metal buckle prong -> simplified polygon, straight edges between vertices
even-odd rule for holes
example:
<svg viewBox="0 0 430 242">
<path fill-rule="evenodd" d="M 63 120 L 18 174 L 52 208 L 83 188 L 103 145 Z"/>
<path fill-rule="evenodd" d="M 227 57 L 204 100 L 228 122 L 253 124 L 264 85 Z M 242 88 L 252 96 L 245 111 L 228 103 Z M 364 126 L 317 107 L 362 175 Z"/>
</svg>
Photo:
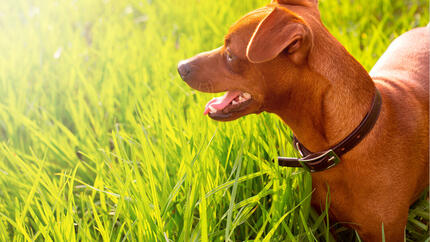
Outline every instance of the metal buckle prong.
<svg viewBox="0 0 430 242">
<path fill-rule="evenodd" d="M 339 163 L 340 163 L 341 160 L 340 159 L 336 153 L 331 149 L 326 153 L 331 156 L 328 161 L 330 161 L 334 162 L 335 165 Z"/>
</svg>

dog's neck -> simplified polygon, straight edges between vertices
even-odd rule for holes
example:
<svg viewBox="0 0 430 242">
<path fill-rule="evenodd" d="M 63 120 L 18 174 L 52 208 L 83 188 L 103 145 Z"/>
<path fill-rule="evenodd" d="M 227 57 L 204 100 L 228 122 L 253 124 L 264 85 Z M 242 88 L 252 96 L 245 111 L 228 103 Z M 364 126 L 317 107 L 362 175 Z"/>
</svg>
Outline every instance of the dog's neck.
<svg viewBox="0 0 430 242">
<path fill-rule="evenodd" d="M 316 41 L 308 59 L 308 64 L 303 67 L 301 71 L 300 80 L 295 81 L 291 91 L 287 95 L 286 102 L 282 104 L 286 108 L 275 111 L 293 131 L 301 143 L 311 151 L 315 152 L 325 150 L 333 146 L 342 140 L 357 127 L 370 109 L 373 100 L 375 88 L 372 80 L 365 69 L 330 35 L 320 41 Z"/>
</svg>

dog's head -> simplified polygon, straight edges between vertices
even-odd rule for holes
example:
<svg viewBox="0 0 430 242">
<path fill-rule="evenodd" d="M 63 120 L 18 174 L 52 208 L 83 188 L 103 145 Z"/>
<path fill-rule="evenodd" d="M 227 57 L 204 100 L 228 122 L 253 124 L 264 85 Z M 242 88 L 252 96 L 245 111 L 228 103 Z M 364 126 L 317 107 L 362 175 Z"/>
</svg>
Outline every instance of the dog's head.
<svg viewBox="0 0 430 242">
<path fill-rule="evenodd" d="M 306 19 L 311 19 L 320 23 L 316 0 L 279 0 L 259 9 L 253 11 L 244 16 L 233 25 L 225 37 L 224 46 L 180 62 L 178 66 L 178 71 L 184 81 L 191 87 L 200 91 L 209 93 L 226 92 L 224 96 L 212 99 L 206 106 L 204 113 L 216 120 L 226 121 L 233 120 L 248 114 L 274 110 L 275 105 L 279 105 L 280 99 L 286 97 L 290 88 L 301 74 L 307 63 L 307 57 L 313 45 L 313 32 Z"/>
</svg>

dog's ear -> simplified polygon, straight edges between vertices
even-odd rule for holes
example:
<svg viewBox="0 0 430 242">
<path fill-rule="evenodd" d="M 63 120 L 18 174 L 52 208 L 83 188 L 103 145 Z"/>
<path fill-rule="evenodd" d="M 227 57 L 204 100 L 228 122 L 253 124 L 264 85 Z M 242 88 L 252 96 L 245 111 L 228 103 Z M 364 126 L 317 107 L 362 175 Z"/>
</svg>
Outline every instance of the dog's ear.
<svg viewBox="0 0 430 242">
<path fill-rule="evenodd" d="M 301 5 L 307 5 L 309 3 L 318 4 L 318 0 L 273 0 L 270 2 L 275 3 L 284 4 Z"/>
<path fill-rule="evenodd" d="M 248 44 L 246 54 L 249 61 L 253 63 L 260 63 L 272 60 L 285 50 L 288 55 L 295 64 L 301 64 L 306 60 L 308 53 L 312 45 L 312 35 L 310 29 L 301 18 L 296 15 L 285 8 L 279 7 L 275 7 L 259 24 L 252 36 Z"/>
</svg>

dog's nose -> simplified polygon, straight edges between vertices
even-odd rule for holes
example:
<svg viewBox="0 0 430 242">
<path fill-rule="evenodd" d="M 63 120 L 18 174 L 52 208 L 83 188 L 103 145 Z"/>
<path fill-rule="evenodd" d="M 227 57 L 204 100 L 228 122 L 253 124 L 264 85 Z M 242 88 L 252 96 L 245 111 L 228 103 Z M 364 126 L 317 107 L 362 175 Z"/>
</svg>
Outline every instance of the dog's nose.
<svg viewBox="0 0 430 242">
<path fill-rule="evenodd" d="M 190 66 L 188 62 L 189 61 L 183 60 L 178 63 L 178 72 L 184 81 L 185 79 L 186 81 L 186 77 L 190 74 L 191 70 Z"/>
</svg>

